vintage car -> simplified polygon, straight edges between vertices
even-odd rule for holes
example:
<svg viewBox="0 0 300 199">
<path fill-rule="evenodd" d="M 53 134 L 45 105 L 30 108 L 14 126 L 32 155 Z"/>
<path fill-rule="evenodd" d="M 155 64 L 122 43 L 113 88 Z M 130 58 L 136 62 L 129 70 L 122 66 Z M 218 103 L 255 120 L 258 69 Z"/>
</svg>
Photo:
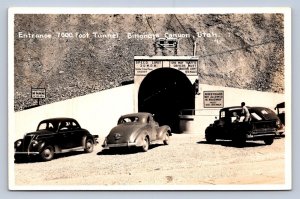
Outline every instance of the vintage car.
<svg viewBox="0 0 300 199">
<path fill-rule="evenodd" d="M 44 120 L 39 123 L 36 131 L 34 132 L 26 133 L 23 138 L 18 140 L 14 142 L 15 152 L 15 161 L 17 162 L 31 156 L 39 156 L 42 160 L 47 161 L 52 160 L 56 153 L 60 153 L 72 151 L 81 149 L 88 153 L 92 152 L 94 148 L 94 145 L 98 143 L 97 141 L 98 135 L 92 135 L 86 130 L 81 128 L 79 124 L 75 119 L 69 118 L 53 118 Z"/>
<path fill-rule="evenodd" d="M 221 109 L 219 113 L 219 119 L 215 121 L 206 128 L 205 133 L 205 138 L 208 143 L 212 143 L 216 141 L 216 139 L 228 140 L 232 140 L 236 144 L 243 146 L 247 140 L 263 140 L 266 145 L 272 145 L 277 129 L 280 124 L 280 122 L 276 114 L 271 110 L 267 108 L 263 107 L 248 107 L 250 114 L 250 121 L 244 122 L 244 116 L 240 117 L 242 108 L 238 106 L 235 107 L 229 107 Z"/>
<path fill-rule="evenodd" d="M 280 128 L 279 128 L 277 132 L 279 136 L 280 135 L 283 135 L 285 132 L 285 102 L 284 102 L 277 104 L 275 108 L 276 112 L 277 110 L 277 115 L 279 118 L 281 122 Z"/>
<path fill-rule="evenodd" d="M 124 115 L 119 118 L 117 126 L 111 129 L 102 146 L 105 149 L 109 149 L 119 147 L 137 147 L 141 149 L 141 150 L 145 152 L 149 149 L 149 145 L 162 141 L 165 145 L 169 145 L 169 136 L 172 136 L 170 127 L 166 125 L 160 126 L 154 119 L 152 114 L 148 113 L 144 113 L 140 112 L 141 113 L 136 113 Z"/>
</svg>

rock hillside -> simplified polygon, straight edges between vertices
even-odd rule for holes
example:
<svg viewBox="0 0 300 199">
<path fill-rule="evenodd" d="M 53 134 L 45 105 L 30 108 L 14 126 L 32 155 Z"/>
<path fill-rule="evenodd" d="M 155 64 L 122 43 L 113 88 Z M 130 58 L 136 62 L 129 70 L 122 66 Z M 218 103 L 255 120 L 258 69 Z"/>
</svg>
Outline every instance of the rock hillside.
<svg viewBox="0 0 300 199">
<path fill-rule="evenodd" d="M 212 14 L 176 15 L 172 14 L 160 15 L 112 15 L 33 15 L 28 14 L 24 15 L 15 15 L 15 40 L 14 45 L 15 51 L 14 84 L 15 88 L 14 92 L 15 96 L 14 107 L 17 112 L 36 103 L 31 97 L 31 87 L 42 87 L 47 89 L 47 99 L 41 100 L 41 104 L 47 104 L 119 86 L 124 82 L 133 80 L 134 73 L 133 60 L 134 55 L 155 55 L 153 39 L 128 38 L 128 33 L 139 35 L 159 34 L 159 37 L 163 37 L 167 34 L 179 37 L 178 55 L 193 55 L 193 44 L 196 43 L 196 54 L 199 58 L 199 71 L 200 83 L 280 93 L 284 93 L 284 40 L 283 23 L 284 19 L 282 14 L 224 14 L 216 15 Z M 51 34 L 52 38 L 19 38 L 19 32 L 26 34 Z M 94 38 L 92 34 L 94 31 L 102 35 L 118 33 L 118 38 Z M 89 33 L 89 37 L 80 39 L 74 37 L 76 33 Z M 57 38 L 58 33 L 72 33 L 73 37 Z M 173 51 L 158 52 L 158 55 L 173 55 Z M 181 37 L 188 34 L 190 37 Z"/>
</svg>

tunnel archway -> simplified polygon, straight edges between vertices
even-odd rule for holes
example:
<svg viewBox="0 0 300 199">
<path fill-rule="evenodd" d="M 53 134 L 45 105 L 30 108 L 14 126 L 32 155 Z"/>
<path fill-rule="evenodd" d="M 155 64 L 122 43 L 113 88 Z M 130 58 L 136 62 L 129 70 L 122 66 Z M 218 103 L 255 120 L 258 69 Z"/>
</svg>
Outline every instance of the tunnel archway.
<svg viewBox="0 0 300 199">
<path fill-rule="evenodd" d="M 145 77 L 141 84 L 139 88 L 138 97 L 138 112 L 149 112 L 155 114 L 155 120 L 161 125 L 166 124 L 170 126 L 173 132 L 179 132 L 179 116 L 180 110 L 185 109 L 195 109 L 195 92 L 192 84 L 185 74 L 178 70 L 171 68 L 161 68 L 152 71 Z"/>
</svg>

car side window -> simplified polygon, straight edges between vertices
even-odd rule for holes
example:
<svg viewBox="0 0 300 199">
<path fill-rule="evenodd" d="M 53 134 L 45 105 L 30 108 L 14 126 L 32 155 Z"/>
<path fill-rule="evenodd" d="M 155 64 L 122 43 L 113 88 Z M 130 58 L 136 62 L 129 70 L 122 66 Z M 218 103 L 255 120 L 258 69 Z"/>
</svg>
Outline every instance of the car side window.
<svg viewBox="0 0 300 199">
<path fill-rule="evenodd" d="M 253 112 L 252 111 L 251 115 L 254 120 L 258 120 L 259 121 L 263 119 L 257 114 L 258 113 Z"/>
<path fill-rule="evenodd" d="M 266 110 L 262 110 L 261 113 L 264 115 L 268 115 L 268 112 Z"/>
<path fill-rule="evenodd" d="M 48 125 L 48 130 L 51 131 L 55 131 L 54 124 L 53 125 L 50 121 Z"/>
<path fill-rule="evenodd" d="M 47 123 L 41 123 L 38 128 L 38 130 L 43 130 L 47 128 Z"/>
<path fill-rule="evenodd" d="M 124 118 L 122 121 L 122 123 L 127 123 L 132 122 L 131 118 Z"/>
<path fill-rule="evenodd" d="M 59 127 L 60 132 L 61 131 L 65 131 L 70 129 L 71 125 L 71 124 L 72 123 L 68 122 L 63 121 L 63 123 L 62 121 Z"/>
<path fill-rule="evenodd" d="M 79 127 L 76 122 L 73 121 L 71 125 L 72 127 L 72 129 L 79 129 Z"/>
<path fill-rule="evenodd" d="M 235 111 L 231 113 L 231 123 L 236 123 L 240 122 L 240 118 L 238 114 L 237 115 L 237 111 L 236 113 Z"/>
<path fill-rule="evenodd" d="M 222 111 L 220 114 L 220 116 L 221 118 L 225 118 L 225 111 Z"/>
</svg>

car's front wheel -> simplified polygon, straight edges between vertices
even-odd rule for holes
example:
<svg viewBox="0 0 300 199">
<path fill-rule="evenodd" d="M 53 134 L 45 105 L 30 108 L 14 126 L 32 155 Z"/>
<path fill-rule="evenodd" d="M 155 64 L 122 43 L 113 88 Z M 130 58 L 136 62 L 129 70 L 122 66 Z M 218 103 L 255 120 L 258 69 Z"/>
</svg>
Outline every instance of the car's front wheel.
<svg viewBox="0 0 300 199">
<path fill-rule="evenodd" d="M 94 144 L 93 145 L 93 140 L 91 139 L 87 139 L 86 142 L 84 151 L 88 153 L 89 153 L 93 152 Z"/>
<path fill-rule="evenodd" d="M 214 135 L 213 129 L 211 128 L 207 128 L 205 132 L 205 138 L 208 143 L 215 143 L 216 139 L 216 137 Z"/>
<path fill-rule="evenodd" d="M 44 148 L 40 154 L 40 155 L 42 159 L 42 160 L 47 161 L 49 161 L 53 159 L 54 155 L 54 150 L 53 146 L 49 145 L 45 147 Z"/>
<path fill-rule="evenodd" d="M 209 142 L 211 144 L 216 142 L 216 138 L 214 136 L 210 135 L 205 135 L 205 138 L 208 144 Z"/>
</svg>

